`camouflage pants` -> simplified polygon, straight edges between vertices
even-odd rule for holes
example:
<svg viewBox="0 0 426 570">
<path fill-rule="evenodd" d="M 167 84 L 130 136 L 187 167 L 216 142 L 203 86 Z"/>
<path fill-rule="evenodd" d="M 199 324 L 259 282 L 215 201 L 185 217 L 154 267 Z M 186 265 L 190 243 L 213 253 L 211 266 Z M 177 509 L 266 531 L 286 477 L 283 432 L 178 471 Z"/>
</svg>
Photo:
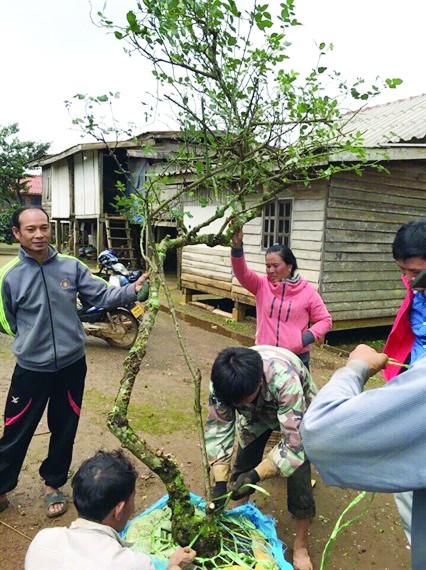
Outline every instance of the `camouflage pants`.
<svg viewBox="0 0 426 570">
<path fill-rule="evenodd" d="M 307 459 L 291 476 L 287 478 L 287 506 L 288 510 L 295 518 L 302 519 L 313 518 L 315 515 L 315 501 L 311 481 L 311 464 Z M 231 481 L 235 481 L 240 474 L 255 468 L 262 460 L 265 447 L 268 440 L 273 430 L 268 430 L 262 434 L 252 443 L 243 449 L 239 444 L 231 477 Z"/>
</svg>

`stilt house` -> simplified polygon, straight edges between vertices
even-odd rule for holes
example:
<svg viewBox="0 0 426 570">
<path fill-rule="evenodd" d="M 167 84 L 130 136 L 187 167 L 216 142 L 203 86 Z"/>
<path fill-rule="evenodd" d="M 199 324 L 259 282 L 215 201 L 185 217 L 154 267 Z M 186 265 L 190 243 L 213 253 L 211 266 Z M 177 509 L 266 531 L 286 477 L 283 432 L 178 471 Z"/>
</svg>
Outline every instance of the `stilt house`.
<svg viewBox="0 0 426 570">
<path fill-rule="evenodd" d="M 391 324 L 405 292 L 400 279 L 400 273 L 392 259 L 391 246 L 396 231 L 403 223 L 426 215 L 426 94 L 416 97 L 366 109 L 358 114 L 351 124 L 353 128 L 363 132 L 369 160 L 382 162 L 389 173 L 367 168 L 361 176 L 349 172 L 336 174 L 330 180 L 312 184 L 309 188 L 299 187 L 284 188 L 277 200 L 264 208 L 262 216 L 247 223 L 244 228 L 244 247 L 249 267 L 263 274 L 265 250 L 275 242 L 286 243 L 291 247 L 298 261 L 300 273 L 318 289 L 333 317 L 335 330 Z M 234 303 L 234 317 L 241 318 L 247 305 L 254 305 L 254 297 L 241 286 L 232 274 L 229 248 L 223 247 L 210 248 L 201 245 L 183 248 L 181 281 L 187 302 L 193 294 L 206 293 L 231 299 Z M 185 208 L 192 213 L 195 223 L 213 212 L 217 204 L 201 208 L 197 201 L 186 201 Z"/>
<path fill-rule="evenodd" d="M 130 173 L 134 187 L 140 188 L 150 171 L 158 169 L 163 164 L 166 157 L 177 148 L 176 132 L 149 132 L 139 136 L 138 141 L 132 140 L 113 144 L 115 158 L 110 153 L 111 146 L 103 143 L 89 143 L 77 145 L 53 156 L 49 156 L 37 162 L 42 167 L 43 185 L 42 204 L 49 213 L 54 227 L 55 244 L 58 249 L 68 248 L 76 255 L 86 246 L 91 246 L 98 252 L 105 248 L 112 248 L 119 254 L 120 260 L 133 266 L 138 263 L 138 248 L 140 233 L 140 226 L 137 219 L 133 222 L 117 214 L 114 201 L 118 195 L 117 182 L 122 182 L 129 195 L 132 190 L 119 172 L 118 161 L 123 168 Z M 176 222 L 169 217 L 164 217 L 156 221 L 155 229 L 160 239 L 165 232 L 176 235 Z"/>
</svg>

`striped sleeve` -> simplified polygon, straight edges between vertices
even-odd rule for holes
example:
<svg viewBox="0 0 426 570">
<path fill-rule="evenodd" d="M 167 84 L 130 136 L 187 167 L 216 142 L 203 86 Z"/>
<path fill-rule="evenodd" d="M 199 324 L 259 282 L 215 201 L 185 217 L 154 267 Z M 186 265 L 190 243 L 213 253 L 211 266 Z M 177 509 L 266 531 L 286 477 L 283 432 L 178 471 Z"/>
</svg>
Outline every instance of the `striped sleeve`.
<svg viewBox="0 0 426 570">
<path fill-rule="evenodd" d="M 14 337 L 16 333 L 16 320 L 12 310 L 12 302 L 10 294 L 10 289 L 6 280 L 6 277 L 10 272 L 19 262 L 19 258 L 17 257 L 12 260 L 0 269 L 0 332 Z"/>
</svg>

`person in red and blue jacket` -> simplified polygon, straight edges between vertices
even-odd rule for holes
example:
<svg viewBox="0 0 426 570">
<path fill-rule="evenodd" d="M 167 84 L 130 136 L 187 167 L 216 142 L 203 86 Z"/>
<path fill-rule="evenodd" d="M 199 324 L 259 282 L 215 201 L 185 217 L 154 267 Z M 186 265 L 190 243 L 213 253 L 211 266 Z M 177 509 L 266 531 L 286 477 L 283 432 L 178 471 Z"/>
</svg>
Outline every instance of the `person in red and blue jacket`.
<svg viewBox="0 0 426 570">
<path fill-rule="evenodd" d="M 426 218 L 409 222 L 400 227 L 396 234 L 392 247 L 393 257 L 403 273 L 402 280 L 407 290 L 407 294 L 398 312 L 383 351 L 388 356 L 399 362 L 413 365 L 416 360 L 426 352 L 426 302 L 425 289 L 412 287 L 413 280 L 426 268 Z M 411 544 L 411 528 L 413 493 L 409 491 L 395 494 L 395 499 L 408 540 Z M 383 375 L 388 382 L 400 374 L 404 370 L 397 365 L 387 364 L 383 371 Z"/>
<path fill-rule="evenodd" d="M 424 289 L 413 290 L 412 283 L 417 276 L 426 268 L 426 218 L 409 222 L 400 227 L 395 237 L 392 247 L 393 257 L 403 273 L 402 280 L 407 290 L 407 294 L 399 310 L 383 351 L 391 358 L 399 362 L 411 364 L 422 354 L 426 351 L 426 298 Z M 384 378 L 389 381 L 400 373 L 401 369 L 397 366 L 388 364 L 383 371 Z"/>
</svg>

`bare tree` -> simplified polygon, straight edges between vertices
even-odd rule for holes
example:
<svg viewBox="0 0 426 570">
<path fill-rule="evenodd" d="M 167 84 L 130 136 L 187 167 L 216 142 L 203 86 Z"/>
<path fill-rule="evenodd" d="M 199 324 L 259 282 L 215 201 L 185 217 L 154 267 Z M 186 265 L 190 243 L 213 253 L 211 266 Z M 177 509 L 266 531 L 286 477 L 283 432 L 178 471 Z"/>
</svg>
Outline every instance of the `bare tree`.
<svg viewBox="0 0 426 570">
<path fill-rule="evenodd" d="M 218 546 L 218 535 L 211 509 L 202 523 L 195 518 L 188 491 L 176 461 L 169 455 L 153 449 L 129 425 L 127 413 L 132 391 L 160 305 L 159 290 L 164 288 L 182 350 L 195 385 L 194 403 L 201 446 L 206 499 L 211 502 L 211 492 L 201 413 L 200 394 L 201 373 L 188 354 L 164 275 L 164 260 L 169 250 L 195 244 L 229 245 L 231 234 L 249 220 L 259 215 L 264 205 L 296 184 L 308 185 L 343 170 L 361 171 L 366 162 L 361 133 L 353 131 L 340 110 L 349 97 L 364 105 L 385 86 L 393 88 L 401 82 L 397 79 L 386 80 L 383 85 L 366 88 L 361 79 L 351 86 L 342 80 L 339 73 L 328 71 L 323 62 L 327 47 L 320 43 L 318 61 L 309 74 L 303 77 L 290 66 L 288 34 L 297 25 L 293 0 L 282 1 L 278 15 L 273 17 L 267 3 L 226 0 L 138 0 L 134 10 L 127 12 L 127 25 L 120 27 L 99 12 L 100 24 L 113 33 L 133 57 L 138 55 L 148 62 L 158 83 L 158 101 L 170 103 L 179 129 L 177 149 L 162 168 L 150 175 L 141 188 L 135 188 L 130 201 L 122 199 L 122 206 L 129 207 L 143 219 L 144 253 L 151 277 L 150 295 L 137 341 L 125 361 L 123 377 L 108 424 L 121 443 L 162 479 L 170 496 L 173 536 L 179 544 L 195 541 L 198 552 L 212 551 Z M 86 115 L 74 121 L 102 141 L 117 131 L 115 126 L 105 129 L 96 119 L 96 104 L 112 102 L 114 94 L 97 97 L 76 96 L 86 102 Z M 192 228 L 184 204 L 187 199 L 197 199 L 200 205 L 215 204 L 214 213 Z M 177 220 L 180 234 L 175 238 L 166 237 L 159 243 L 154 242 L 153 225 L 163 215 Z M 209 233 L 212 223 L 220 221 L 219 230 Z M 343 157 L 350 155 L 353 161 L 344 163 Z"/>
</svg>

